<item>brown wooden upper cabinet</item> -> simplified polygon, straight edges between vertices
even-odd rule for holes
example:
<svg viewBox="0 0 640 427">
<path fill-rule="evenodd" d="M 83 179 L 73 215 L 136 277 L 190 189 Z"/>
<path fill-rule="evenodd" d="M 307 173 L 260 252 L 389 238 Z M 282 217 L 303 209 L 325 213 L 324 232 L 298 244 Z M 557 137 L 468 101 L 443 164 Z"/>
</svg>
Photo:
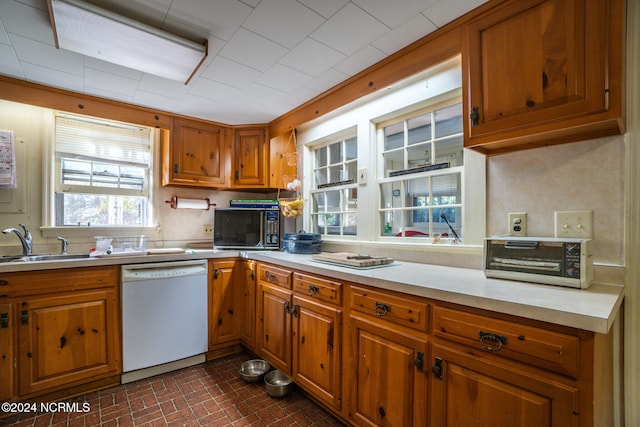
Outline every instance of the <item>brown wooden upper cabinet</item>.
<svg viewBox="0 0 640 427">
<path fill-rule="evenodd" d="M 266 127 L 259 127 L 255 128 L 238 128 L 234 130 L 233 167 L 232 187 L 236 188 L 265 188 L 269 186 L 268 172 L 269 168 L 269 143 L 266 133 Z"/>
<path fill-rule="evenodd" d="M 463 69 L 465 128 L 465 145 L 488 155 L 621 133 L 625 130 L 622 119 L 622 56 L 624 41 L 624 17 L 622 0 L 519 0 L 504 2 L 468 22 L 462 29 L 463 41 Z"/>
<path fill-rule="evenodd" d="M 163 164 L 162 179 L 162 185 L 168 185 L 215 188 L 229 188 L 229 160 L 231 154 L 229 150 L 227 136 L 227 128 L 208 123 L 183 119 L 174 119 L 172 132 L 165 132 L 162 143 L 162 160 Z"/>
</svg>

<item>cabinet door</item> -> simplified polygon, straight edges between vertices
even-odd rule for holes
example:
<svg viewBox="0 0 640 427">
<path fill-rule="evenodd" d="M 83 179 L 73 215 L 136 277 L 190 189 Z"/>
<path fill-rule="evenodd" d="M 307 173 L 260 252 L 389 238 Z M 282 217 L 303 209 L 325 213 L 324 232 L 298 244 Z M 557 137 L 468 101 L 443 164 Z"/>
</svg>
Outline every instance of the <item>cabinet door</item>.
<svg viewBox="0 0 640 427">
<path fill-rule="evenodd" d="M 360 426 L 426 426 L 426 417 L 427 375 L 424 366 L 427 345 L 426 341 L 397 330 L 393 330 L 362 319 L 352 317 L 350 321 L 351 330 L 350 353 L 350 402 L 349 412 L 354 423 Z"/>
<path fill-rule="evenodd" d="M 606 111 L 609 88 L 608 75 L 608 40 L 609 1 L 573 0 L 524 0 L 511 2 L 493 9 L 466 25 L 465 68 L 468 85 L 468 98 L 465 106 L 468 119 L 465 130 L 467 146 L 545 131 L 555 130 L 548 124 Z M 571 124 L 555 125 L 556 130 Z M 551 138 L 547 134 L 545 143 L 549 143 Z M 519 130 L 521 134 L 510 133 Z M 543 129 L 535 126 L 548 126 Z"/>
<path fill-rule="evenodd" d="M 293 301 L 293 369 L 294 381 L 313 394 L 319 399 L 338 410 L 341 408 L 341 377 L 342 373 L 341 364 L 341 333 L 342 311 L 332 307 L 319 304 L 306 298 L 294 296 Z"/>
<path fill-rule="evenodd" d="M 268 142 L 266 138 L 266 131 L 263 127 L 256 129 L 236 129 L 234 133 L 234 174 L 233 187 L 266 187 L 268 179 L 267 173 L 268 166 L 267 162 L 268 154 Z"/>
<path fill-rule="evenodd" d="M 484 360 L 474 356 L 472 351 L 462 351 L 438 345 L 433 345 L 433 372 L 430 389 L 431 401 L 431 425 L 446 427 L 487 426 L 496 427 L 548 427 L 578 426 L 578 390 L 530 373 L 525 369 L 516 369 L 498 362 Z"/>
<path fill-rule="evenodd" d="M 241 337 L 242 341 L 249 349 L 253 351 L 255 347 L 256 308 L 256 263 L 251 261 L 243 261 L 243 278 L 241 286 L 243 291 L 242 305 L 243 307 L 242 313 L 243 319 L 241 327 Z"/>
<path fill-rule="evenodd" d="M 209 271 L 211 288 L 209 306 L 209 342 L 210 348 L 219 344 L 228 342 L 239 339 L 240 333 L 240 324 L 241 318 L 239 308 L 242 290 L 238 285 L 235 274 L 236 261 L 220 261 L 211 263 Z"/>
<path fill-rule="evenodd" d="M 14 349 L 15 329 L 12 304 L 7 303 L 5 304 L 0 304 L 0 401 L 9 401 L 14 395 L 15 378 L 14 369 L 15 352 Z"/>
<path fill-rule="evenodd" d="M 275 286 L 260 282 L 258 287 L 257 312 L 256 351 L 277 368 L 289 375 L 292 373 L 291 364 L 291 327 L 291 291 L 278 286 Z"/>
<path fill-rule="evenodd" d="M 19 394 L 24 395 L 72 383 L 77 381 L 119 374 L 121 370 L 119 341 L 120 337 L 117 294 L 115 290 L 97 290 L 78 293 L 31 298 L 19 305 Z"/>
<path fill-rule="evenodd" d="M 225 128 L 209 124 L 186 120 L 174 119 L 173 131 L 170 139 L 163 141 L 163 185 L 178 185 L 217 188 L 223 188 L 228 187 L 227 176 L 228 165 L 230 155 L 225 137 Z"/>
</svg>

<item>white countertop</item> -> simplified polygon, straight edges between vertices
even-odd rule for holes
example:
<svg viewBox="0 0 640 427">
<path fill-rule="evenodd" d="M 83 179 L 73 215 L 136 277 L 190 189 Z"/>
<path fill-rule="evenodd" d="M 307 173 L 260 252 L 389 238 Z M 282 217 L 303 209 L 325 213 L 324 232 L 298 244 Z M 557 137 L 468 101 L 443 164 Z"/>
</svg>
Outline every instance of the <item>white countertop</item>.
<svg viewBox="0 0 640 427">
<path fill-rule="evenodd" d="M 241 256 L 245 258 L 272 263 L 307 272 L 424 297 L 557 324 L 600 333 L 607 333 L 616 318 L 624 297 L 624 286 L 594 283 L 589 288 L 584 290 L 555 286 L 533 284 L 485 277 L 482 270 L 471 269 L 398 261 L 388 266 L 368 269 L 357 269 L 326 264 L 311 260 L 311 255 L 291 254 L 282 252 L 198 250 L 193 253 L 99 258 L 56 261 L 22 262 L 0 263 L 0 274 L 8 272 L 41 270 L 45 269 L 83 267 L 95 265 L 116 265 L 192 259 L 224 258 Z"/>
<path fill-rule="evenodd" d="M 482 270 L 459 268 L 399 261 L 389 266 L 362 270 L 325 264 L 312 260 L 310 255 L 300 255 L 284 253 L 249 253 L 250 258 L 318 274 L 326 275 L 340 279 L 424 297 L 562 325 L 602 333 L 608 332 L 618 313 L 624 296 L 624 286 L 593 283 L 585 290 L 556 286 L 535 284 L 490 278 L 486 278 Z"/>
</svg>

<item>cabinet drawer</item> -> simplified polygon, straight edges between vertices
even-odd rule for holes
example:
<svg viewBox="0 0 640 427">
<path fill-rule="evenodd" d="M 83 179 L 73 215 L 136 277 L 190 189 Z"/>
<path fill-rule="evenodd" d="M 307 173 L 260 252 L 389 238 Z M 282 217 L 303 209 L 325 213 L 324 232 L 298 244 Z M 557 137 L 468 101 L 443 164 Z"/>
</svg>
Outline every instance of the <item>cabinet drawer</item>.
<svg viewBox="0 0 640 427">
<path fill-rule="evenodd" d="M 350 290 L 350 309 L 388 321 L 394 324 L 408 327 L 417 330 L 427 332 L 428 310 L 428 304 L 417 300 L 396 296 L 383 292 L 375 291 L 355 286 L 352 286 Z"/>
<path fill-rule="evenodd" d="M 268 264 L 258 264 L 258 279 L 262 281 L 283 287 L 291 290 L 291 281 L 292 271 L 270 265 Z"/>
<path fill-rule="evenodd" d="M 342 284 L 339 282 L 333 281 L 318 277 L 298 273 L 294 273 L 293 280 L 293 289 L 295 291 L 315 299 L 339 305 L 342 305 Z"/>
<path fill-rule="evenodd" d="M 50 293 L 96 288 L 115 287 L 119 284 L 119 268 L 115 266 L 95 266 L 93 267 L 82 267 L 66 269 L 56 269 L 25 272 L 16 272 L 0 274 L 0 294 L 9 297 L 38 294 L 43 292 Z"/>
<path fill-rule="evenodd" d="M 433 311 L 434 335 L 440 337 L 459 342 L 493 354 L 506 357 L 572 377 L 577 377 L 579 356 L 579 338 L 574 336 L 507 321 L 436 306 Z"/>
</svg>

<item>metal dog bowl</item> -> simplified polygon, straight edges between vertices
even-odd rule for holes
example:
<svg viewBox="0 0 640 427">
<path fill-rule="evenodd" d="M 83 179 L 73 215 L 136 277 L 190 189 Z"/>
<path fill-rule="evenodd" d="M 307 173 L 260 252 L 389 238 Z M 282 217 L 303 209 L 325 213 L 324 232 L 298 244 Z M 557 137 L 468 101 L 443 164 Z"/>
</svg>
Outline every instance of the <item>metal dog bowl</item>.
<svg viewBox="0 0 640 427">
<path fill-rule="evenodd" d="M 283 397 L 287 395 L 291 390 L 294 386 L 294 383 L 287 377 L 278 370 L 274 370 L 266 374 L 264 378 L 266 389 L 267 395 L 274 397 Z"/>
<path fill-rule="evenodd" d="M 264 360 L 260 359 L 254 359 L 243 362 L 240 366 L 238 370 L 240 375 L 245 381 L 250 382 L 257 382 L 268 372 L 270 368 L 270 364 Z"/>
</svg>

